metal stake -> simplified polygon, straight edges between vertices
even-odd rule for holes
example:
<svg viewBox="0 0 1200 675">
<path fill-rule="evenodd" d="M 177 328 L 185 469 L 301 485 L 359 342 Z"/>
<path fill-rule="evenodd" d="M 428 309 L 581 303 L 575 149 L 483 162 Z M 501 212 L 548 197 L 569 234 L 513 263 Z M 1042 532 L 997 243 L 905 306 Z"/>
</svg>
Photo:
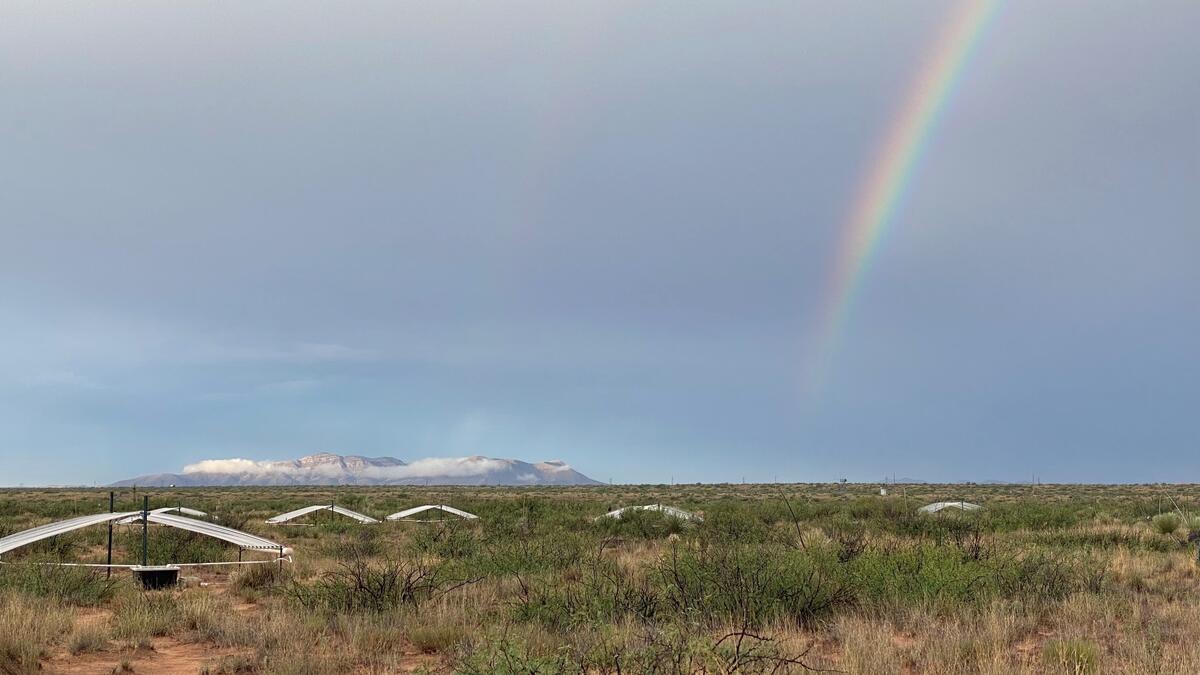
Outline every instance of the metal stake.
<svg viewBox="0 0 1200 675">
<path fill-rule="evenodd" d="M 112 553 L 113 535 L 113 523 L 111 519 L 108 523 L 108 535 L 107 556 L 106 579 L 111 578 Z M 110 514 L 115 511 L 115 493 L 110 490 Z"/>
<path fill-rule="evenodd" d="M 142 554 L 141 563 L 143 567 L 148 566 L 148 517 L 149 513 L 148 500 L 148 495 L 143 495 L 143 526 L 142 549 Z"/>
</svg>

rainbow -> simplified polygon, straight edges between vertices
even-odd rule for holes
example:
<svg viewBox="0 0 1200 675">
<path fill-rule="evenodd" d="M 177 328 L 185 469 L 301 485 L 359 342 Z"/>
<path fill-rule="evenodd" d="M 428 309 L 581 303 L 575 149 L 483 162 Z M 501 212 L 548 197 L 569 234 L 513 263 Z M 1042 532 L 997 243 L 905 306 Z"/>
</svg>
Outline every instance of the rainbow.
<svg viewBox="0 0 1200 675">
<path fill-rule="evenodd" d="M 812 361 L 805 375 L 806 388 L 811 394 L 822 387 L 836 348 L 863 280 L 884 238 L 941 113 L 945 108 L 970 57 L 1001 0 L 964 0 L 958 3 L 954 13 L 918 74 L 881 147 L 860 185 L 839 239 L 837 254 L 823 297 L 812 353 Z"/>
</svg>

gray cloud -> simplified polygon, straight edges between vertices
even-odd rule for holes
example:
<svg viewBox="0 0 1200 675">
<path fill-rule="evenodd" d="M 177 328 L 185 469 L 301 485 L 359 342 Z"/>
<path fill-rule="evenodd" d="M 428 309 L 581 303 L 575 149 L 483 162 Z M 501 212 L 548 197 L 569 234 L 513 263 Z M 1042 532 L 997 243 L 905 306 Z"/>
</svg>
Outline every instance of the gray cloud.
<svg viewBox="0 0 1200 675">
<path fill-rule="evenodd" d="M 1063 479 L 1171 478 L 1194 468 L 1197 359 L 1200 146 L 1195 3 L 1005 3 L 937 125 L 849 320 L 824 397 L 810 410 L 799 399 L 804 357 L 840 222 L 951 2 L 891 8 L 857 1 L 756 6 L 523 2 L 512 5 L 370 2 L 335 9 L 309 2 L 198 6 L 103 2 L 70 7 L 16 1 L 0 7 L 0 84 L 9 95 L 0 111 L 0 450 L 7 470 L 0 482 L 86 482 L 121 478 L 150 458 L 172 467 L 213 456 L 280 457 L 327 449 L 364 454 L 484 452 L 496 456 L 561 456 L 592 476 L 622 480 L 875 477 L 891 469 L 925 478 L 1021 478 L 1032 468 Z"/>
</svg>

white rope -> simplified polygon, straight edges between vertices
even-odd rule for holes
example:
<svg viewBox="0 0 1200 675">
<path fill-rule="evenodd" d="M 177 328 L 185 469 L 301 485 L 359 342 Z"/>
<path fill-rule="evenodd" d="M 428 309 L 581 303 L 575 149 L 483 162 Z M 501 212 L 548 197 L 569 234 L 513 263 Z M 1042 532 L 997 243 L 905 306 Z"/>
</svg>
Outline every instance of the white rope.
<svg viewBox="0 0 1200 675">
<path fill-rule="evenodd" d="M 460 519 L 440 518 L 442 519 L 419 519 L 405 518 L 403 519 L 398 519 L 390 522 L 405 523 L 453 523 L 464 522 L 464 520 Z"/>
<path fill-rule="evenodd" d="M 176 564 L 176 566 L 185 567 L 218 566 L 229 565 L 264 564 L 273 564 L 282 561 L 292 563 L 293 561 L 291 556 L 287 556 L 282 558 L 263 560 L 237 561 L 227 562 L 191 563 L 182 563 Z"/>
<path fill-rule="evenodd" d="M 83 567 L 94 568 L 132 568 L 137 565 L 117 564 L 96 564 L 74 563 L 38 562 L 14 563 L 15 562 L 0 561 L 0 564 L 14 566 L 30 566 L 34 565 L 41 566 Z"/>
<path fill-rule="evenodd" d="M 142 566 L 129 564 L 96 564 L 78 563 L 38 562 L 16 563 L 5 561 L 0 561 L 0 565 L 10 565 L 15 566 L 28 565 L 72 567 L 121 569 L 133 569 Z M 265 560 L 255 560 L 199 563 L 174 563 L 170 565 L 178 567 L 192 567 L 263 564 L 273 564 L 281 561 L 293 563 L 292 556 Z"/>
</svg>

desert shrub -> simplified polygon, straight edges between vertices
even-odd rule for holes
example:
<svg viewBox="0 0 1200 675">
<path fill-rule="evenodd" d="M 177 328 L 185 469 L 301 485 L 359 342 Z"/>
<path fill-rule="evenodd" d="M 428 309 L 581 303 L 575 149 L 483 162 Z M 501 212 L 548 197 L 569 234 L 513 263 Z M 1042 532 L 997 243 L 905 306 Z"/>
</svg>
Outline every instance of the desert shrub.
<svg viewBox="0 0 1200 675">
<path fill-rule="evenodd" d="M 706 511 L 705 519 L 696 529 L 698 536 L 707 541 L 714 542 L 763 543 L 769 538 L 770 530 L 760 514 L 753 509 L 745 505 L 735 503 L 722 505 Z"/>
<path fill-rule="evenodd" d="M 996 577 L 1001 597 L 1035 603 L 1051 600 L 1060 600 L 1082 588 L 1086 580 L 1086 571 L 1076 559 L 1044 552 L 1040 552 L 1004 562 L 997 570 Z"/>
<path fill-rule="evenodd" d="M 1095 513 L 1094 508 L 1067 503 L 1058 503 L 1042 500 L 1021 500 L 1008 503 L 988 503 L 984 512 L 975 515 L 985 519 L 989 527 L 997 531 L 1006 532 L 1020 530 L 1030 530 L 1034 531 L 1068 527 L 1091 520 Z"/>
<path fill-rule="evenodd" d="M 210 508 L 206 511 L 209 513 L 208 520 L 222 525 L 223 526 L 244 531 L 249 531 L 248 526 L 251 521 L 247 513 L 244 509 L 231 509 L 223 506 L 219 508 Z"/>
<path fill-rule="evenodd" d="M 18 590 L 36 597 L 51 598 L 66 604 L 78 606 L 96 606 L 113 596 L 118 580 L 106 579 L 103 572 L 92 569 L 33 564 L 0 566 L 0 589 Z"/>
<path fill-rule="evenodd" d="M 929 544 L 918 544 L 885 550 L 879 549 L 869 550 L 854 560 L 848 571 L 852 580 L 854 596 L 858 603 L 893 608 L 914 604 L 945 607 L 976 603 L 995 595 L 994 567 L 966 559 L 952 546 Z"/>
<path fill-rule="evenodd" d="M 1042 650 L 1042 661 L 1055 672 L 1063 673 L 1067 675 L 1086 675 L 1098 671 L 1100 660 L 1100 649 L 1094 642 L 1082 639 L 1057 639 L 1047 641 Z"/>
<path fill-rule="evenodd" d="M 177 563 L 192 563 L 228 561 L 232 558 L 234 549 L 227 543 L 198 533 L 167 527 L 152 526 L 147 536 L 147 557 L 149 565 L 157 565 Z M 130 561 L 140 561 L 142 552 L 142 533 L 140 524 L 120 531 L 114 541 L 114 548 L 120 551 L 118 558 Z"/>
<path fill-rule="evenodd" d="M 828 538 L 835 544 L 838 558 L 840 562 L 848 562 L 856 558 L 863 553 L 867 546 L 866 528 L 862 523 L 843 516 L 830 521 L 822 528 Z"/>
<path fill-rule="evenodd" d="M 338 567 L 325 573 L 312 582 L 293 582 L 285 591 L 290 598 L 307 609 L 326 613 L 347 612 L 383 612 L 405 607 L 414 607 L 476 580 L 455 577 L 444 564 L 423 559 L 408 561 L 385 560 L 376 562 L 360 558 L 340 563 Z"/>
<path fill-rule="evenodd" d="M 664 604 L 680 614 L 706 618 L 711 621 L 741 621 L 754 628 L 776 620 L 806 624 L 853 599 L 853 591 L 837 561 L 836 552 L 812 547 L 803 552 L 785 552 L 761 546 L 714 546 L 684 551 L 677 547 L 657 565 L 655 572 L 664 592 Z"/>
<path fill-rule="evenodd" d="M 857 604 L 880 607 L 892 611 L 913 606 L 923 606 L 942 611 L 948 611 L 967 606 L 980 606 L 995 599 L 1018 600 L 1032 604 L 1061 599 L 1074 592 L 1102 588 L 1105 576 L 1104 567 L 1092 560 L 1041 551 L 1026 555 L 984 556 L 964 555 L 962 547 L 952 544 L 919 543 L 885 548 L 871 548 L 845 565 L 847 590 Z"/>
<path fill-rule="evenodd" d="M 482 542 L 476 555 L 462 562 L 470 575 L 491 575 L 501 577 L 522 573 L 559 571 L 578 566 L 588 554 L 599 550 L 601 543 L 580 534 L 564 533 L 558 536 L 511 539 L 503 536 L 490 536 Z"/>
<path fill-rule="evenodd" d="M 268 591 L 275 589 L 290 581 L 292 576 L 292 570 L 290 566 L 286 567 L 274 564 L 254 564 L 242 568 L 233 575 L 231 582 L 231 590 L 237 593 Z"/>
<path fill-rule="evenodd" d="M 466 558 L 477 554 L 481 547 L 477 529 L 468 524 L 455 521 L 446 521 L 435 523 L 414 523 L 415 528 L 409 543 L 410 550 L 417 554 L 426 554 L 448 559 Z"/>
<path fill-rule="evenodd" d="M 1161 513 L 1153 517 L 1152 522 L 1153 527 L 1158 533 L 1166 535 L 1173 534 L 1179 529 L 1182 524 L 1182 520 L 1178 514 L 1172 513 Z"/>
<path fill-rule="evenodd" d="M 894 532 L 907 537 L 937 544 L 958 540 L 976 531 L 993 531 L 995 526 L 989 521 L 985 522 L 978 512 L 960 512 L 956 510 L 947 510 L 934 515 L 915 515 L 894 521 Z"/>
<path fill-rule="evenodd" d="M 630 618 L 645 622 L 654 618 L 662 608 L 663 594 L 646 576 L 631 574 L 610 559 L 597 552 L 563 575 L 555 576 L 544 575 L 531 578 L 515 574 L 519 587 L 513 610 L 514 617 L 519 621 L 533 622 L 563 630 L 589 623 L 610 622 Z"/>
<path fill-rule="evenodd" d="M 324 531 L 320 528 L 297 528 L 305 531 L 306 534 L 315 535 L 321 554 L 334 559 L 351 559 L 361 557 L 373 557 L 385 553 L 385 546 L 381 536 L 382 528 L 358 526 L 347 530 L 342 534 L 330 534 L 332 530 Z"/>
</svg>

